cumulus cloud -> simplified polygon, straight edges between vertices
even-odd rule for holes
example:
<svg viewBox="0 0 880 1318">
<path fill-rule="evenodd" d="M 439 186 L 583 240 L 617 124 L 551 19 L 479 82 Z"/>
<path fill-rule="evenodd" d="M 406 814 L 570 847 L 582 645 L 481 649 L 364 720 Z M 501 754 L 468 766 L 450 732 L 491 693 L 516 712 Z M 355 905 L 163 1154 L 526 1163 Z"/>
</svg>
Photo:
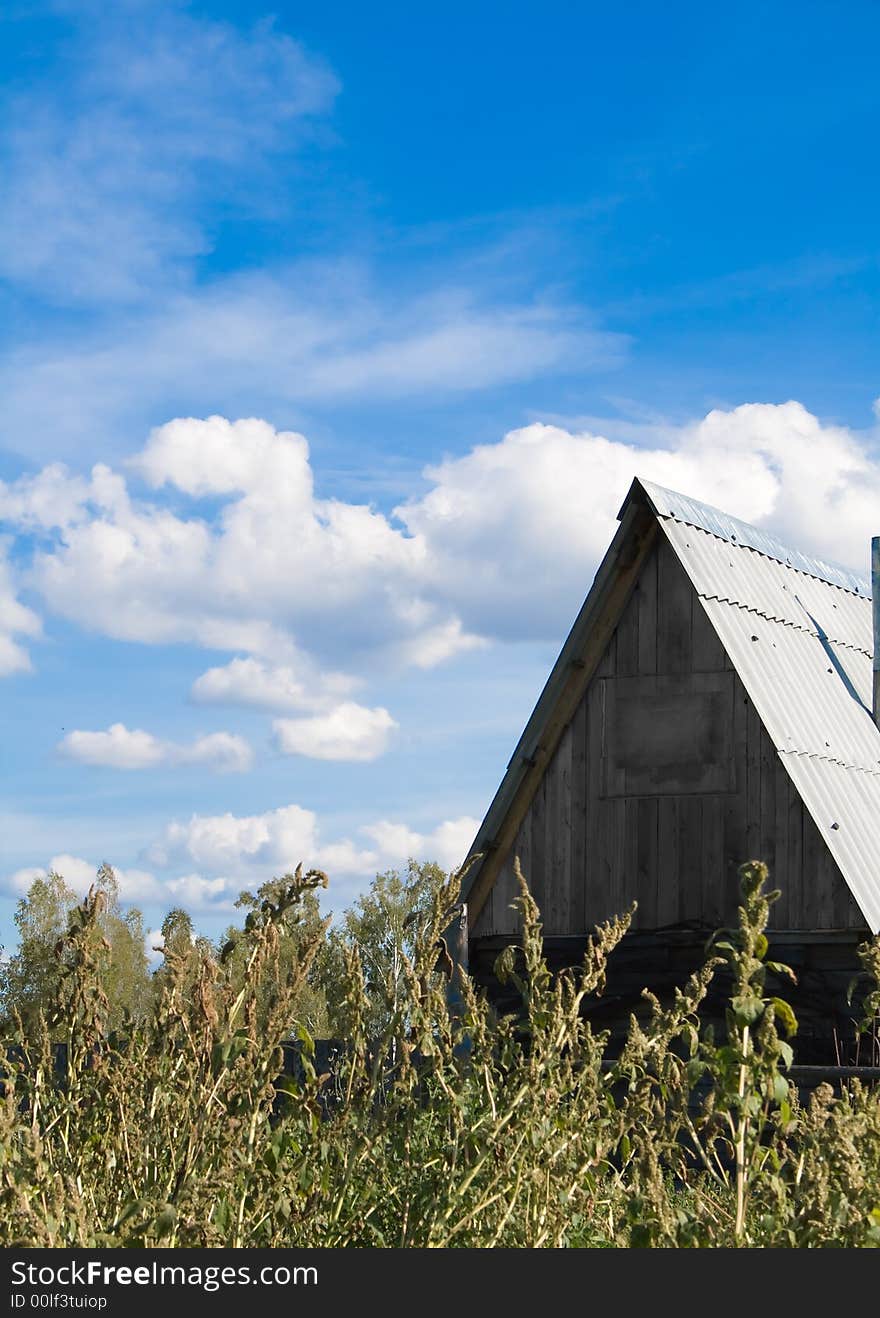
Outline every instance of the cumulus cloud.
<svg viewBox="0 0 880 1318">
<path fill-rule="evenodd" d="M 77 896 L 83 897 L 95 881 L 99 866 L 86 859 L 68 854 L 59 854 L 52 857 L 47 866 L 25 867 L 16 871 L 6 879 L 6 889 L 16 895 L 25 895 L 36 878 L 43 878 L 51 871 L 60 875 Z M 120 897 L 123 902 L 130 903 L 152 902 L 162 900 L 163 894 L 162 886 L 150 872 L 133 868 L 120 869 L 114 866 L 113 871 L 118 884 Z"/>
<path fill-rule="evenodd" d="M 225 732 L 204 735 L 185 745 L 164 741 L 141 729 L 128 729 L 123 723 L 115 723 L 104 731 L 72 730 L 59 744 L 58 750 L 66 757 L 80 763 L 126 770 L 136 770 L 183 765 L 201 765 L 218 772 L 244 772 L 251 768 L 253 757 L 251 747 L 243 737 Z"/>
<path fill-rule="evenodd" d="M 350 674 L 322 672 L 304 657 L 298 657 L 296 665 L 273 665 L 251 657 L 234 659 L 229 664 L 209 669 L 196 680 L 191 689 L 191 698 L 198 703 L 229 704 L 259 708 L 275 712 L 326 709 L 353 690 L 359 683 Z"/>
<path fill-rule="evenodd" d="M 243 885 L 239 880 L 222 877 L 206 877 L 193 873 L 159 879 L 149 871 L 133 868 L 122 869 L 114 866 L 113 871 L 118 884 L 120 900 L 125 904 L 144 905 L 163 908 L 179 906 L 191 913 L 231 912 Z M 83 897 L 95 881 L 98 868 L 94 863 L 84 858 L 60 853 L 51 859 L 47 867 L 23 867 L 7 877 L 3 886 L 13 895 L 25 895 L 36 878 L 45 878 L 49 870 L 58 873 L 78 897 Z M 155 961 L 154 947 L 163 943 L 161 930 L 147 930 L 144 942 L 148 957 Z"/>
<path fill-rule="evenodd" d="M 390 734 L 398 725 L 386 709 L 379 707 L 370 709 L 352 702 L 345 702 L 327 713 L 299 719 L 277 719 L 273 723 L 277 744 L 282 753 L 336 761 L 368 761 L 376 759 L 387 749 Z"/>
<path fill-rule="evenodd" d="M 431 831 L 424 833 L 417 832 L 404 824 L 383 820 L 363 827 L 362 831 L 374 841 L 383 863 L 387 866 L 404 864 L 409 858 L 434 861 L 447 870 L 457 869 L 467 858 L 468 850 L 476 835 L 480 821 L 472 816 L 462 816 L 452 820 L 444 821 Z"/>
<path fill-rule="evenodd" d="M 235 901 L 241 890 L 241 885 L 225 877 L 207 878 L 197 874 L 189 874 L 166 880 L 164 886 L 176 904 L 188 912 L 233 910 Z"/>
<path fill-rule="evenodd" d="M 466 633 L 459 618 L 455 617 L 443 623 L 431 626 L 411 637 L 400 641 L 396 648 L 397 658 L 402 665 L 426 669 L 432 668 L 457 654 L 471 650 L 485 648 L 489 643 L 487 638 L 473 633 Z"/>
<path fill-rule="evenodd" d="M 39 617 L 18 599 L 10 568 L 5 558 L 2 545 L 0 545 L 0 677 L 30 671 L 32 666 L 28 652 L 17 638 L 21 636 L 38 637 L 41 633 L 42 627 Z"/>
<path fill-rule="evenodd" d="M 616 529 L 615 515 L 633 477 L 637 474 L 714 504 L 739 517 L 773 529 L 797 546 L 863 569 L 880 499 L 880 474 L 876 438 L 822 422 L 797 402 L 781 404 L 747 404 L 728 411 L 715 410 L 699 421 L 679 427 L 645 425 L 625 440 L 538 423 L 511 432 L 499 443 L 478 446 L 462 457 L 451 458 L 428 471 L 432 489 L 395 510 L 409 532 L 425 546 L 422 590 L 436 605 L 454 608 L 465 629 L 505 639 L 559 636 L 587 589 L 595 567 Z M 805 463 L 812 476 L 804 481 Z"/>
<path fill-rule="evenodd" d="M 135 498 L 121 475 L 99 465 L 87 481 L 72 476 L 66 494 L 57 469 L 0 490 L 23 528 L 38 518 L 49 534 L 35 555 L 28 579 L 53 612 L 117 638 L 152 643 L 188 642 L 238 655 L 201 675 L 192 687 L 194 700 L 246 703 L 278 712 L 329 718 L 371 666 L 430 666 L 492 640 L 558 639 L 570 621 L 616 528 L 615 515 L 634 475 L 640 474 L 775 530 L 800 547 L 863 569 L 880 497 L 877 436 L 824 423 L 797 403 L 744 405 L 682 426 L 644 425 L 619 434 L 535 423 L 427 469 L 428 490 L 385 515 L 369 506 L 317 496 L 306 438 L 257 420 L 179 419 L 155 430 L 131 467 L 157 491 L 148 499 Z M 327 727 L 298 719 L 282 733 L 291 747 Z M 59 508 L 55 527 L 48 527 L 53 501 Z"/>
<path fill-rule="evenodd" d="M 347 840 L 326 844 L 320 839 L 317 814 L 294 803 L 259 815 L 237 816 L 230 812 L 213 816 L 193 814 L 187 822 L 173 821 L 147 851 L 148 862 L 163 869 L 187 862 L 208 873 L 266 878 L 275 873 L 293 871 L 301 861 L 305 868 L 324 867 L 351 873 L 368 872 L 376 857 L 374 852 L 356 848 Z"/>
<path fill-rule="evenodd" d="M 193 814 L 188 821 L 173 821 L 146 852 L 147 863 L 164 870 L 192 864 L 199 874 L 222 875 L 226 883 L 261 882 L 272 875 L 295 870 L 296 866 L 325 869 L 330 876 L 369 878 L 381 868 L 403 864 L 408 858 L 431 859 L 450 869 L 463 863 L 480 821 L 468 816 L 441 822 L 431 831 L 419 832 L 402 823 L 384 820 L 360 827 L 359 832 L 369 839 L 369 846 L 359 845 L 350 838 L 325 839 L 316 814 L 294 803 L 259 815 L 237 816 L 230 812 L 213 816 Z"/>
<path fill-rule="evenodd" d="M 216 522 L 210 524 L 197 515 L 178 516 L 156 501 L 138 503 L 114 488 L 114 498 L 64 530 L 52 548 L 36 553 L 32 579 L 58 613 L 80 619 L 87 598 L 89 624 L 115 637 L 152 643 L 193 642 L 212 648 L 243 651 L 284 664 L 298 658 L 297 633 L 308 636 L 313 647 L 339 642 L 362 652 L 429 627 L 438 618 L 411 620 L 411 597 L 416 591 L 421 547 L 369 507 L 315 498 L 306 440 L 293 432 L 276 432 L 263 421 L 212 419 L 173 422 L 155 432 L 137 465 L 156 487 L 170 483 L 192 496 L 209 490 L 226 495 Z M 70 598 L 71 588 L 83 592 L 79 603 Z"/>
<path fill-rule="evenodd" d="M 60 463 L 51 463 L 34 475 L 26 475 L 11 483 L 0 481 L 0 520 L 16 525 L 21 531 L 30 532 L 57 528 L 62 529 L 86 517 L 89 502 L 99 507 L 103 505 L 102 490 L 103 478 L 111 474 L 109 468 L 100 465 L 95 467 L 91 481 L 75 475 Z"/>
<path fill-rule="evenodd" d="M 400 821 L 384 819 L 360 827 L 361 843 L 349 837 L 328 837 L 315 812 L 293 804 L 251 816 L 194 814 L 186 821 L 173 820 L 142 856 L 149 868 L 113 866 L 122 901 L 156 910 L 179 906 L 193 914 L 231 913 L 242 889 L 254 889 L 271 877 L 294 871 L 297 865 L 325 870 L 331 879 L 330 900 L 337 909 L 352 899 L 375 874 L 389 868 L 402 868 L 410 857 L 438 862 L 443 868 L 452 869 L 463 863 L 480 821 L 468 816 L 444 821 L 422 832 Z M 78 896 L 83 896 L 95 880 L 98 865 L 80 856 L 64 853 L 53 856 L 47 866 L 22 867 L 1 881 L 5 890 L 15 896 L 24 895 L 36 878 L 44 877 L 49 870 L 59 873 Z M 149 957 L 161 938 L 158 929 L 149 929 L 144 940 Z"/>
</svg>

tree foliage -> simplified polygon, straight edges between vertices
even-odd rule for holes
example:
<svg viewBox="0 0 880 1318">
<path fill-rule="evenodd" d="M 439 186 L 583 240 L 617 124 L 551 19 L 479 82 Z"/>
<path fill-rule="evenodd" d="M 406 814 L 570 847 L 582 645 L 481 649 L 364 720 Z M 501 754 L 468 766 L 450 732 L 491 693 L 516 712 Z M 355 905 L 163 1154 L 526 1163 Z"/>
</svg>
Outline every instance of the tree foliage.
<svg viewBox="0 0 880 1318">
<path fill-rule="evenodd" d="M 78 898 L 61 875 L 54 872 L 34 879 L 26 895 L 18 901 L 14 918 L 19 934 L 19 947 L 0 972 L 0 1018 L 8 1024 L 16 1010 L 28 1030 L 35 1029 L 40 1013 L 46 1011 L 56 995 L 68 962 L 69 948 L 63 939 Z M 93 889 L 98 902 L 100 930 L 107 945 L 106 989 L 109 1005 L 109 1028 L 118 1028 L 126 1018 L 141 1020 L 150 1008 L 152 992 L 142 915 L 136 908 L 122 910 L 117 880 L 111 867 L 104 865 L 98 871 Z"/>
<path fill-rule="evenodd" d="M 357 899 L 331 933 L 326 953 L 316 967 L 328 1004 L 328 1015 L 335 1037 L 346 1037 L 350 1026 L 345 1009 L 345 996 L 342 990 L 347 954 L 354 947 L 357 951 L 366 1002 L 366 1029 L 374 1035 L 379 1035 L 396 1013 L 405 990 L 406 970 L 431 918 L 436 898 L 448 878 L 436 863 L 417 861 L 411 858 L 404 873 L 391 869 L 376 875 L 368 892 Z"/>
</svg>

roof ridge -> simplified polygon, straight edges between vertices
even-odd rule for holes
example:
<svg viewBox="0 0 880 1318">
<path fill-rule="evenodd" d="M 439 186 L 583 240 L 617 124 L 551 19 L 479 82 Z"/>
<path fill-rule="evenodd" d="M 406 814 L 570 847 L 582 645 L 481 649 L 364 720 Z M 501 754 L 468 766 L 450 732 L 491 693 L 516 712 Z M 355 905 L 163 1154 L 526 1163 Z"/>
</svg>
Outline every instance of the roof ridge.
<svg viewBox="0 0 880 1318">
<path fill-rule="evenodd" d="M 634 486 L 640 486 L 656 515 L 694 527 L 738 547 L 749 549 L 795 570 L 866 599 L 871 599 L 871 583 L 869 578 L 828 560 L 805 554 L 786 545 L 774 535 L 710 505 L 637 476 Z"/>
</svg>

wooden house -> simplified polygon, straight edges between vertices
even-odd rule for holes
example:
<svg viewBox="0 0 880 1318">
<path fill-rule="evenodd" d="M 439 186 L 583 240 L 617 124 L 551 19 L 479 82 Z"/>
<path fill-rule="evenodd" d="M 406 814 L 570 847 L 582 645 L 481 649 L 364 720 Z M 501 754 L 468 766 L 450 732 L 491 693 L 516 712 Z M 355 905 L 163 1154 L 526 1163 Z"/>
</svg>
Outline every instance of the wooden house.
<svg viewBox="0 0 880 1318">
<path fill-rule="evenodd" d="M 557 967 L 580 959 L 588 930 L 637 901 L 632 929 L 613 958 L 607 993 L 595 1008 L 609 1020 L 624 1019 L 646 985 L 661 993 L 701 960 L 708 935 L 736 919 L 739 863 L 764 859 L 783 897 L 772 907 L 772 952 L 795 968 L 800 981 L 794 1001 L 801 1014 L 798 1061 L 857 1061 L 847 988 L 859 966 L 855 948 L 880 927 L 880 731 L 875 723 L 871 583 L 853 573 L 785 547 L 770 534 L 679 494 L 637 478 L 619 514 L 620 525 L 519 743 L 473 846 L 483 857 L 466 879 L 468 965 L 501 1004 L 505 995 L 491 970 L 499 951 L 518 937 L 513 861 L 517 855 L 542 912 L 546 954 Z"/>
</svg>

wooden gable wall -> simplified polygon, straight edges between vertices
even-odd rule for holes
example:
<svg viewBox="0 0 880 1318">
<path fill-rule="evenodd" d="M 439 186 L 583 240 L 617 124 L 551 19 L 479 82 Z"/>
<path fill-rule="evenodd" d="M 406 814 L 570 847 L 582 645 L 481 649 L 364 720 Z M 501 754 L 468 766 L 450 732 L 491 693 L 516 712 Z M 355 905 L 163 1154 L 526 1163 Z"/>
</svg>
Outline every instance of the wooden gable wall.
<svg viewBox="0 0 880 1318">
<path fill-rule="evenodd" d="M 765 859 L 783 898 L 772 908 L 771 927 L 797 930 L 866 929 L 865 922 L 819 832 L 805 808 L 674 551 L 660 534 L 646 559 L 633 592 L 602 659 L 556 749 L 485 904 L 471 930 L 472 938 L 515 935 L 513 860 L 515 854 L 541 908 L 546 936 L 580 934 L 637 900 L 636 929 L 656 929 L 679 925 L 714 928 L 733 920 L 738 902 L 737 865 L 749 858 Z"/>
</svg>

